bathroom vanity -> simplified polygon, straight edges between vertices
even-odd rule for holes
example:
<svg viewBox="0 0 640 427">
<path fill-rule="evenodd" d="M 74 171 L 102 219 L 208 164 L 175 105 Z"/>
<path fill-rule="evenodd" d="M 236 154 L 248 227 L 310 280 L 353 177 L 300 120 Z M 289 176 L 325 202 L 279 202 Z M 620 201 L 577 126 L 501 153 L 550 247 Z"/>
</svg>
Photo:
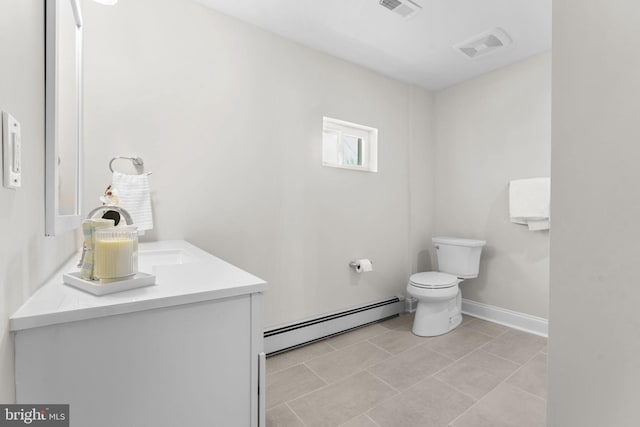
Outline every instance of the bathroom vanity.
<svg viewBox="0 0 640 427">
<path fill-rule="evenodd" d="M 15 335 L 16 403 L 70 404 L 70 423 L 71 427 L 155 426 L 264 426 L 263 290 L 267 287 L 264 281 L 184 241 L 161 241 L 139 244 L 139 271 L 156 274 L 156 285 L 103 296 L 95 296 L 63 284 L 62 274 L 75 269 L 78 258 L 71 259 L 10 318 L 10 326 Z"/>
</svg>

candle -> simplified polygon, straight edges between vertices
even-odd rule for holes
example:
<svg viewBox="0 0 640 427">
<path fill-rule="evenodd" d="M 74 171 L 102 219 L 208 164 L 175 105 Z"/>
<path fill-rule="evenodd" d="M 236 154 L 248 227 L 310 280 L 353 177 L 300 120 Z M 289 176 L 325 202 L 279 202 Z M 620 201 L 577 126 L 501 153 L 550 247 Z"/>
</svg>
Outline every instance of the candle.
<svg viewBox="0 0 640 427">
<path fill-rule="evenodd" d="M 111 229 L 96 230 L 95 240 L 94 263 L 94 276 L 102 281 L 109 281 L 126 278 L 137 274 L 137 233 L 135 230 L 111 228 Z"/>
</svg>

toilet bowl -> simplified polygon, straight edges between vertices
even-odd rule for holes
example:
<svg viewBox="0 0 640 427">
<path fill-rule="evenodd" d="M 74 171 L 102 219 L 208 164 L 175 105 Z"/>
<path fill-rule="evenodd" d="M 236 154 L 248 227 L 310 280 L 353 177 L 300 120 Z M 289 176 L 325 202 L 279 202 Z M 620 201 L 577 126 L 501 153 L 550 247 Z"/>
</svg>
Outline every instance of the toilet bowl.
<svg viewBox="0 0 640 427">
<path fill-rule="evenodd" d="M 478 276 L 480 255 L 482 248 L 486 243 L 485 241 L 447 237 L 434 237 L 432 240 L 437 251 L 438 264 L 441 271 L 433 272 L 422 272 L 414 274 L 410 277 L 407 287 L 407 293 L 418 300 L 412 331 L 416 336 L 435 336 L 444 334 L 454 329 L 461 324 L 462 320 L 460 283 L 465 279 L 474 278 Z"/>
<path fill-rule="evenodd" d="M 437 336 L 448 332 L 456 327 L 462 322 L 461 307 L 461 295 L 459 287 L 460 279 L 452 275 L 439 272 L 423 272 L 412 275 L 407 286 L 407 291 L 409 295 L 417 299 L 418 303 L 412 330 L 414 334 L 421 336 Z"/>
</svg>

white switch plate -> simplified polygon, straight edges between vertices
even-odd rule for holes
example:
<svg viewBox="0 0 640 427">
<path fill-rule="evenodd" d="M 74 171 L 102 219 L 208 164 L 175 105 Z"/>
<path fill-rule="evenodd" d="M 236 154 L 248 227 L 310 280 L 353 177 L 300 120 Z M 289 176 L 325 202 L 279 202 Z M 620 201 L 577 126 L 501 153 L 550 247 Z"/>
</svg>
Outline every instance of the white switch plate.
<svg viewBox="0 0 640 427">
<path fill-rule="evenodd" d="M 2 112 L 2 148 L 3 182 L 5 187 L 10 188 L 17 188 L 21 186 L 21 127 L 18 121 L 7 112 Z"/>
</svg>

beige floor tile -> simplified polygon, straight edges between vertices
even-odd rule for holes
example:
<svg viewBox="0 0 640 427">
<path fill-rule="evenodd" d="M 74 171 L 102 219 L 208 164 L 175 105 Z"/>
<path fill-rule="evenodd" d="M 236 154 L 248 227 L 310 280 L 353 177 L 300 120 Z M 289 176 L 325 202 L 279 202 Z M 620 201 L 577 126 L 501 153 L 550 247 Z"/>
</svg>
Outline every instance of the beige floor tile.
<svg viewBox="0 0 640 427">
<path fill-rule="evenodd" d="M 367 341 L 352 345 L 305 362 L 306 365 L 319 376 L 329 383 L 333 383 L 353 374 L 370 366 L 372 366 L 392 356 Z"/>
<path fill-rule="evenodd" d="M 425 345 L 429 348 L 453 359 L 458 359 L 475 350 L 492 339 L 491 337 L 482 333 L 466 327 L 460 327 L 450 332 L 440 336 L 429 338 Z"/>
<path fill-rule="evenodd" d="M 519 427 L 519 425 L 510 426 L 502 423 L 498 424 L 493 420 L 484 417 L 472 408 L 468 412 L 464 414 L 459 418 L 454 421 L 449 427 Z"/>
<path fill-rule="evenodd" d="M 546 405 L 544 400 L 508 384 L 503 383 L 487 395 L 468 411 L 452 423 L 452 427 L 544 427 L 546 423 Z"/>
<path fill-rule="evenodd" d="M 338 349 L 369 339 L 382 334 L 389 330 L 379 324 L 373 324 L 337 336 L 329 339 L 327 341 L 330 345 Z"/>
<path fill-rule="evenodd" d="M 520 367 L 518 364 L 490 354 L 482 350 L 476 350 L 453 364 L 434 376 L 438 379 L 452 386 L 458 390 L 477 399 L 481 398 L 507 378 Z"/>
<path fill-rule="evenodd" d="M 525 363 L 541 350 L 546 345 L 546 338 L 516 330 L 511 330 L 506 333 L 494 339 L 483 347 L 485 351 L 513 361 L 520 364 Z"/>
<path fill-rule="evenodd" d="M 385 328 L 392 329 L 411 330 L 413 323 L 414 318 L 414 314 L 410 313 L 403 313 L 399 315 L 400 316 L 378 323 Z"/>
<path fill-rule="evenodd" d="M 510 330 L 508 327 L 495 323 L 487 321 L 480 319 L 474 318 L 469 321 L 463 324 L 463 327 L 467 327 L 475 330 L 489 336 L 494 337 L 501 335 Z"/>
<path fill-rule="evenodd" d="M 340 427 L 379 427 L 375 422 L 370 419 L 367 415 L 363 414 L 346 422 L 346 423 L 340 425 Z"/>
<path fill-rule="evenodd" d="M 393 389 L 367 372 L 363 371 L 334 384 L 328 386 L 288 403 L 290 407 L 302 420 L 307 427 L 324 426 L 337 426 L 363 413 L 396 393 Z"/>
<path fill-rule="evenodd" d="M 462 315 L 463 319 L 461 325 L 465 325 L 468 322 L 477 318 L 467 315 L 464 314 Z"/>
<path fill-rule="evenodd" d="M 267 376 L 278 371 L 288 368 L 306 361 L 318 356 L 334 351 L 336 350 L 325 340 L 312 344 L 274 356 L 267 358 L 266 362 Z"/>
<path fill-rule="evenodd" d="M 270 375 L 266 379 L 266 405 L 268 409 L 278 405 L 301 396 L 326 385 L 326 383 L 303 364 L 300 364 Z"/>
<path fill-rule="evenodd" d="M 406 314 L 385 322 L 364 327 L 336 337 L 267 359 L 267 425 L 288 427 L 339 426 L 345 427 L 414 426 L 485 427 L 532 427 L 544 425 L 546 388 L 546 339 L 541 337 L 510 329 L 468 316 L 463 316 L 463 325 L 450 333 L 439 337 L 423 338 L 410 333 L 414 316 Z M 314 371 L 318 369 L 334 383 L 328 384 Z M 386 358 L 377 360 L 383 354 Z M 475 398 L 481 398 L 473 404 Z"/>
<path fill-rule="evenodd" d="M 522 389 L 538 396 L 546 399 L 547 395 L 547 355 L 540 353 L 520 368 L 507 382 Z"/>
<path fill-rule="evenodd" d="M 448 365 L 452 364 L 453 360 L 430 350 L 422 345 L 406 351 L 390 359 L 383 361 L 367 370 L 399 390 L 403 390 L 419 382 L 429 376 L 437 372 Z"/>
<path fill-rule="evenodd" d="M 392 354 L 397 354 L 408 349 L 416 346 L 425 343 L 426 339 L 415 335 L 411 332 L 406 330 L 391 330 L 368 341 Z"/>
<path fill-rule="evenodd" d="M 385 401 L 368 412 L 370 418 L 382 427 L 444 427 L 467 409 L 474 403 L 473 399 L 455 390 L 449 386 L 433 378 L 429 378 L 413 386 L 399 395 Z"/>
<path fill-rule="evenodd" d="M 304 424 L 302 422 L 286 405 L 282 404 L 271 409 L 266 412 L 266 427 L 304 427 Z"/>
</svg>

